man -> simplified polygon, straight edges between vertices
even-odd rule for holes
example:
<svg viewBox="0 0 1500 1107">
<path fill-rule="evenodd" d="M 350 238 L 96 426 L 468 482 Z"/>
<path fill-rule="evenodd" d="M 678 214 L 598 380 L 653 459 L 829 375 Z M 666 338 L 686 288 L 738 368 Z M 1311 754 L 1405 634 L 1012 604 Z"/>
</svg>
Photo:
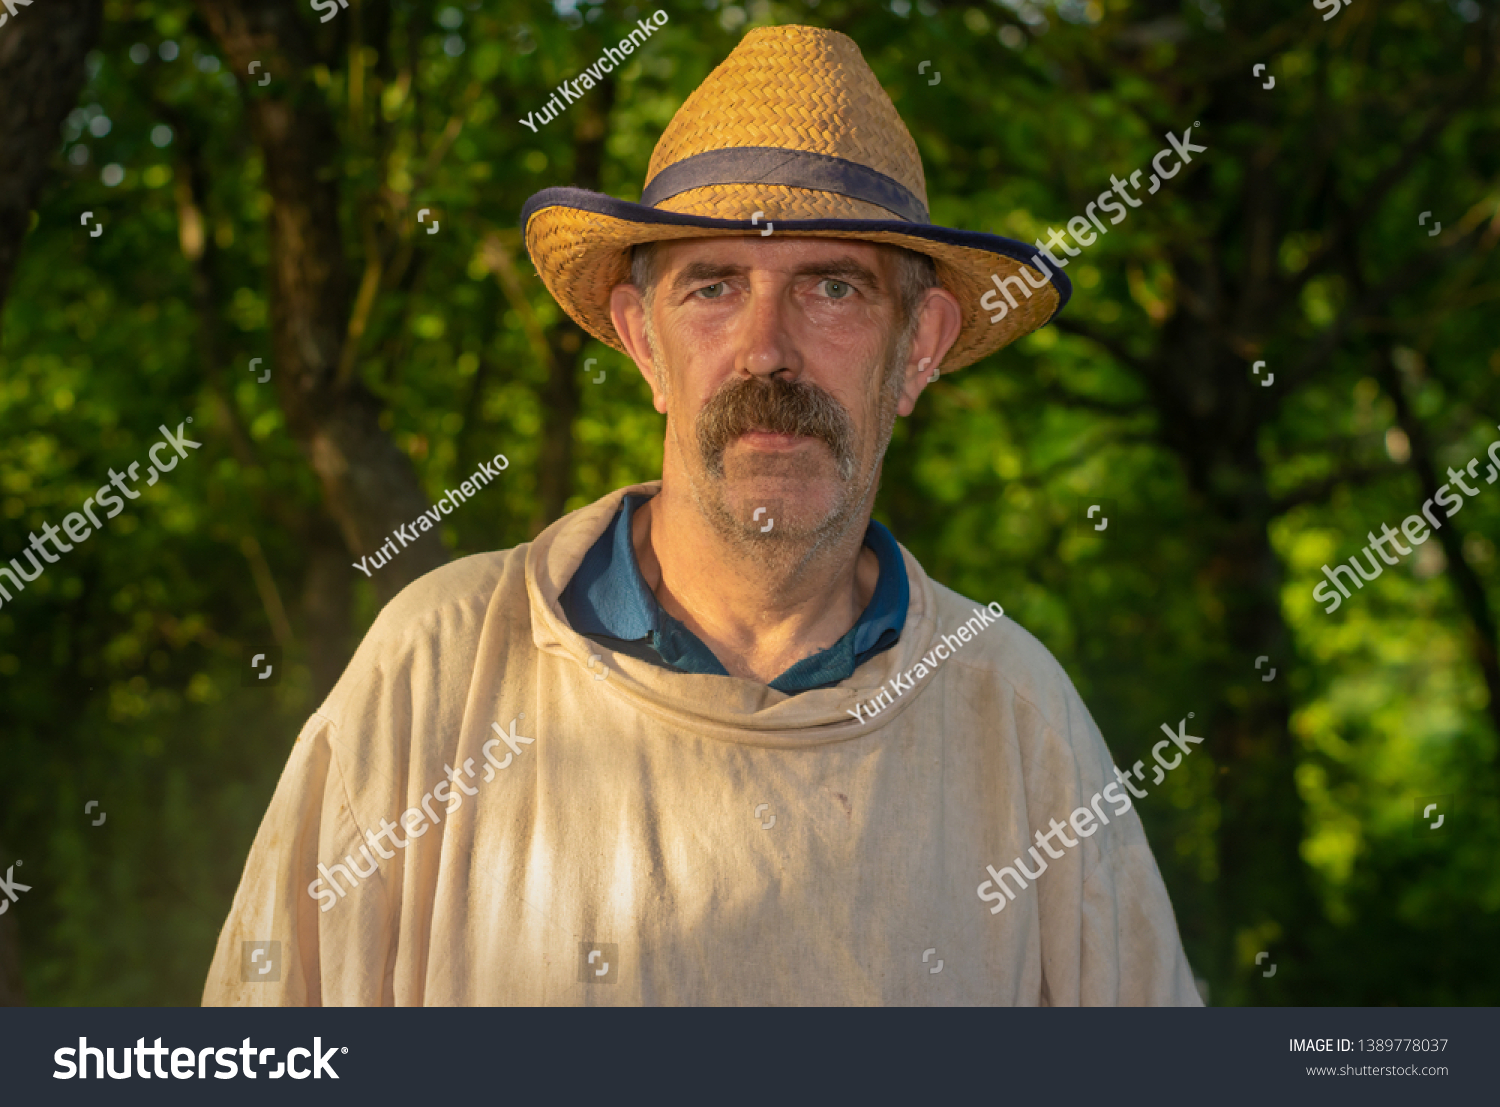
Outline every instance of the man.
<svg viewBox="0 0 1500 1107">
<path fill-rule="evenodd" d="M 1104 742 L 1065 674 L 1042 646 L 1012 622 L 934 582 L 870 515 L 894 418 L 910 413 L 938 366 L 960 368 L 1047 321 L 1068 289 L 1020 243 L 930 226 L 917 149 L 851 40 L 833 32 L 786 26 L 754 31 L 684 104 L 657 145 L 640 205 L 574 189 L 549 189 L 528 201 L 522 219 L 531 255 L 553 296 L 590 332 L 635 360 L 667 420 L 662 481 L 621 490 L 556 522 L 526 547 L 463 559 L 417 581 L 386 606 L 333 693 L 300 735 L 249 858 L 205 988 L 205 1004 L 1199 1004 L 1163 885 L 1131 802 L 1100 810 L 1098 793 L 1118 786 Z M 977 303 L 992 274 L 1042 281 L 995 327 Z M 1093 797 L 1102 822 L 1072 838 L 1061 823 Z M 281 942 L 275 981 L 245 951 Z"/>
</svg>

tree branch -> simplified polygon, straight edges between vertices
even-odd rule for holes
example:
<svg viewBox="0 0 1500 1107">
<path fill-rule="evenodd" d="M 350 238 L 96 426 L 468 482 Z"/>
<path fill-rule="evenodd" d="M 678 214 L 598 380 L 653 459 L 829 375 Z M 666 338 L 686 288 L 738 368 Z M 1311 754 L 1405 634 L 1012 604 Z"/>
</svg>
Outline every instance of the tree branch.
<svg viewBox="0 0 1500 1107">
<path fill-rule="evenodd" d="M 1333 234 L 1312 256 L 1302 271 L 1285 286 L 1282 303 L 1294 299 L 1310 279 L 1327 269 L 1360 229 L 1366 226 L 1389 194 L 1413 168 L 1419 155 L 1431 145 L 1462 108 L 1478 102 L 1489 80 L 1493 62 L 1493 49 L 1482 50 L 1481 66 L 1473 78 L 1454 91 L 1433 113 L 1418 135 L 1404 146 L 1391 165 L 1363 192 L 1361 201 L 1345 219 L 1341 220 Z"/>
<path fill-rule="evenodd" d="M 1435 505 L 1435 510 L 1442 513 L 1443 524 L 1436 534 L 1447 556 L 1449 572 L 1457 598 L 1471 624 L 1473 652 L 1489 694 L 1488 709 L 1496 734 L 1500 735 L 1500 643 L 1500 633 L 1483 584 L 1466 559 L 1463 548 L 1463 536 L 1441 505 Z M 1412 466 L 1418 477 L 1425 500 L 1434 500 L 1441 489 L 1434 452 L 1422 423 L 1411 406 L 1388 345 L 1381 343 L 1376 352 L 1377 378 L 1393 400 L 1398 424 L 1406 434 L 1410 444 Z M 1500 770 L 1500 758 L 1495 766 Z"/>
<path fill-rule="evenodd" d="M 1314 341 L 1308 354 L 1285 374 L 1288 393 L 1313 375 L 1331 356 L 1337 345 L 1356 321 L 1377 311 L 1397 295 L 1421 283 L 1430 271 L 1442 265 L 1447 266 L 1467 245 L 1470 237 L 1477 237 L 1477 233 L 1472 231 L 1445 249 L 1424 255 L 1402 267 L 1382 286 L 1361 296 L 1355 303 L 1343 311 Z M 1352 285 L 1358 293 L 1365 289 L 1361 282 Z"/>
</svg>

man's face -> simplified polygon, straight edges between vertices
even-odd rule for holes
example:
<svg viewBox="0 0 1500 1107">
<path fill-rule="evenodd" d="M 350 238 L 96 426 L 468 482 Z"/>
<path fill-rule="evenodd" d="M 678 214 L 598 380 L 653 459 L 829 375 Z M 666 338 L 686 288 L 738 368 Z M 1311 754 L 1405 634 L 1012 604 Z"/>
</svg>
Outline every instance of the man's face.
<svg viewBox="0 0 1500 1107">
<path fill-rule="evenodd" d="M 895 259 L 889 250 L 851 240 L 721 238 L 670 242 L 659 247 L 656 285 L 643 321 L 650 364 L 641 366 L 652 386 L 657 408 L 668 416 L 664 479 L 685 478 L 697 505 L 716 530 L 740 546 L 831 541 L 865 517 L 897 412 L 908 413 L 928 374 L 907 373 L 911 342 L 901 342 Z"/>
</svg>

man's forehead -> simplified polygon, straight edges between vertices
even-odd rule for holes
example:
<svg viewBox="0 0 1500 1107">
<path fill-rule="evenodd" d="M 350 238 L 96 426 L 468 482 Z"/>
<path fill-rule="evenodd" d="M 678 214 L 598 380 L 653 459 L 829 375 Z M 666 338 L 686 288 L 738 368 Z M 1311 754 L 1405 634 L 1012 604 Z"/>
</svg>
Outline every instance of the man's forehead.
<svg viewBox="0 0 1500 1107">
<path fill-rule="evenodd" d="M 852 259 L 880 272 L 894 262 L 895 249 L 879 244 L 853 239 L 804 237 L 742 236 L 736 237 L 676 239 L 658 242 L 659 262 L 663 270 L 669 272 L 691 264 L 706 261 L 749 268 L 780 269 L 801 268 L 813 263 Z"/>
</svg>

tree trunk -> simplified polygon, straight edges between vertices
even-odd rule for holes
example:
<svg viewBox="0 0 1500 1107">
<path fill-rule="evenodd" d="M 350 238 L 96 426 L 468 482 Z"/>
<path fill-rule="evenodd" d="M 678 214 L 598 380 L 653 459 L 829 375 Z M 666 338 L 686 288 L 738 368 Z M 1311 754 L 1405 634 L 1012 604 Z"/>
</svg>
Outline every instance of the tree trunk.
<svg viewBox="0 0 1500 1107">
<path fill-rule="evenodd" d="M 1165 323 L 1144 381 L 1158 412 L 1159 435 L 1180 460 L 1191 492 L 1205 508 L 1201 532 L 1207 551 L 1204 582 L 1219 604 L 1206 644 L 1205 668 L 1214 688 L 1252 687 L 1243 706 L 1219 693 L 1196 722 L 1214 767 L 1214 789 L 1219 808 L 1218 869 L 1211 933 L 1218 976 L 1230 1002 L 1287 1002 L 1305 991 L 1316 962 L 1305 939 L 1320 914 L 1300 848 L 1304 830 L 1301 804 L 1295 781 L 1296 753 L 1290 734 L 1292 643 L 1281 608 L 1282 567 L 1269 538 L 1274 511 L 1259 450 L 1261 427 L 1274 414 L 1272 404 L 1246 373 L 1245 356 L 1258 350 L 1257 336 L 1268 298 L 1260 287 L 1256 256 L 1277 240 L 1267 227 L 1255 236 L 1246 284 L 1229 295 L 1217 266 L 1186 253 L 1175 259 L 1174 278 L 1185 307 Z M 1287 969 L 1277 981 L 1255 979 L 1253 994 L 1238 982 L 1236 935 L 1249 931 L 1277 934 L 1272 953 Z M 1283 676 L 1266 683 L 1252 665 L 1263 654 Z"/>
<path fill-rule="evenodd" d="M 101 14 L 101 0 L 51 0 L 10 14 L 0 35 L 0 309 L 4 304 L 23 240 L 29 230 L 31 212 L 53 156 L 61 145 L 60 126 L 77 99 L 84 80 L 84 58 L 97 39 Z"/>
<path fill-rule="evenodd" d="M 199 356 L 204 377 L 237 461 L 247 469 L 261 466 L 261 459 L 235 404 L 228 346 L 224 333 L 216 246 L 207 229 L 211 221 L 207 208 L 209 182 L 198 123 L 167 104 L 156 105 L 178 134 L 180 154 L 176 186 L 181 249 L 191 269 Z M 281 529 L 301 536 L 305 552 L 301 619 L 306 659 L 312 671 L 312 699 L 319 703 L 335 683 L 348 659 L 352 612 L 352 582 L 341 534 L 321 511 L 304 512 L 280 498 L 261 496 L 256 499 L 257 513 Z M 252 566 L 267 609 L 267 619 L 283 649 L 290 651 L 294 644 L 271 569 L 253 532 L 253 516 L 247 514 L 241 545 Z"/>
<path fill-rule="evenodd" d="M 409 582 L 448 560 L 436 529 L 419 533 L 408 549 L 390 536 L 396 528 L 410 522 L 431 506 L 412 465 L 380 426 L 381 405 L 353 372 L 342 379 L 338 371 L 348 338 L 351 302 L 348 268 L 340 231 L 338 139 L 319 90 L 304 79 L 317 63 L 305 23 L 291 0 L 252 4 L 241 0 L 200 0 L 198 5 L 241 83 L 252 135 L 264 158 L 266 185 L 273 202 L 270 226 L 273 381 L 290 429 L 307 453 L 322 485 L 325 503 L 354 561 L 374 553 L 390 538 L 402 554 L 371 573 L 378 594 L 386 601 Z M 245 77 L 253 60 L 273 79 L 265 89 Z"/>
</svg>

